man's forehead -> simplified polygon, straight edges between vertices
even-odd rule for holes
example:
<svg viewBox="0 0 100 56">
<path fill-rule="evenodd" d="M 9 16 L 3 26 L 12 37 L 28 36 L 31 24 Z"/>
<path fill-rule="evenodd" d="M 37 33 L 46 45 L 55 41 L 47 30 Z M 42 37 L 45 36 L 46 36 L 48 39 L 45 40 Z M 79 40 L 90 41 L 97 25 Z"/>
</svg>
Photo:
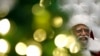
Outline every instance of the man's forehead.
<svg viewBox="0 0 100 56">
<path fill-rule="evenodd" d="M 74 31 L 76 29 L 78 29 L 82 28 L 89 29 L 89 27 L 83 24 L 78 24 L 73 27 Z"/>
</svg>

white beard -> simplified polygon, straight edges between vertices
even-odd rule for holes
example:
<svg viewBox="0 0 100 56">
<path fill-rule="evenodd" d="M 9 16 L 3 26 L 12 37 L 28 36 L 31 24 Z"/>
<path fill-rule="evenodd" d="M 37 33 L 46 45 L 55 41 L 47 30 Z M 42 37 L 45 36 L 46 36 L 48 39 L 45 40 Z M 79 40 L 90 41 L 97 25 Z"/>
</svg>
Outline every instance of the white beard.
<svg viewBox="0 0 100 56">
<path fill-rule="evenodd" d="M 88 41 L 89 39 L 88 38 L 90 37 L 86 36 L 80 36 L 79 35 L 78 40 L 80 43 L 82 47 L 83 48 L 87 48 Z M 87 38 L 84 40 L 82 40 L 83 38 Z"/>
<path fill-rule="evenodd" d="M 91 51 L 95 53 L 95 52 L 99 52 L 100 50 L 100 40 L 96 38 L 93 39 L 91 38 L 89 36 L 87 41 L 82 41 L 81 43 L 83 46 L 82 45 L 83 50 L 81 51 L 83 55 L 84 56 L 92 56 L 90 52 Z M 83 45 L 83 44 L 84 44 L 85 45 Z"/>
<path fill-rule="evenodd" d="M 82 56 L 91 56 L 91 54 L 89 50 L 88 49 L 88 45 L 89 37 L 87 36 L 83 36 L 85 37 L 81 36 L 79 37 L 78 38 L 79 43 L 80 42 L 82 50 L 81 51 Z M 82 40 L 82 38 L 87 38 L 87 40 Z"/>
<path fill-rule="evenodd" d="M 87 49 L 83 49 L 85 50 L 82 50 L 81 54 L 82 52 L 82 56 L 92 56 L 89 50 Z"/>
</svg>

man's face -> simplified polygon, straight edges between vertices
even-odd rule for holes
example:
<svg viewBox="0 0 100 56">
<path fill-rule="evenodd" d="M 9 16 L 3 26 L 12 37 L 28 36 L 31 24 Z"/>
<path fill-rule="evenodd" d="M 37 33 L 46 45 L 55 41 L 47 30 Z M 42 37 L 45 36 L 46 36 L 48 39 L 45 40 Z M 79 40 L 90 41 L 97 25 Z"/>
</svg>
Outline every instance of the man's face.
<svg viewBox="0 0 100 56">
<path fill-rule="evenodd" d="M 87 26 L 82 24 L 79 24 L 73 27 L 73 32 L 77 38 L 80 42 L 85 43 L 88 41 L 89 35 L 90 32 L 88 27 Z"/>
</svg>

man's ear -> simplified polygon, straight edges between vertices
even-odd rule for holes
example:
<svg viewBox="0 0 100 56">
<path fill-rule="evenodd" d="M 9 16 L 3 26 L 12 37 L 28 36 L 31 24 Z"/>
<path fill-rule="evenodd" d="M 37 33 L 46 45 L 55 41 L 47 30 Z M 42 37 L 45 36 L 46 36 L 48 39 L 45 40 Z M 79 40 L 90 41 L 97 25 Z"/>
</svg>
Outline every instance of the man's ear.
<svg viewBox="0 0 100 56">
<path fill-rule="evenodd" d="M 90 33 L 90 39 L 91 37 L 94 41 L 94 35 L 92 31 Z"/>
</svg>

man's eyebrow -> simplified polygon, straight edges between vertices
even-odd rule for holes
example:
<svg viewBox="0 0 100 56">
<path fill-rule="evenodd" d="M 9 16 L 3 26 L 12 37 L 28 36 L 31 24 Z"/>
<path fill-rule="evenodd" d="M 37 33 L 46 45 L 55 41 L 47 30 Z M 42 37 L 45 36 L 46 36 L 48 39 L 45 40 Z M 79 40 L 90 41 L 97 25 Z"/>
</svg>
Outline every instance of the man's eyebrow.
<svg viewBox="0 0 100 56">
<path fill-rule="evenodd" d="M 77 30 L 82 30 L 80 29 L 74 29 Z"/>
</svg>

